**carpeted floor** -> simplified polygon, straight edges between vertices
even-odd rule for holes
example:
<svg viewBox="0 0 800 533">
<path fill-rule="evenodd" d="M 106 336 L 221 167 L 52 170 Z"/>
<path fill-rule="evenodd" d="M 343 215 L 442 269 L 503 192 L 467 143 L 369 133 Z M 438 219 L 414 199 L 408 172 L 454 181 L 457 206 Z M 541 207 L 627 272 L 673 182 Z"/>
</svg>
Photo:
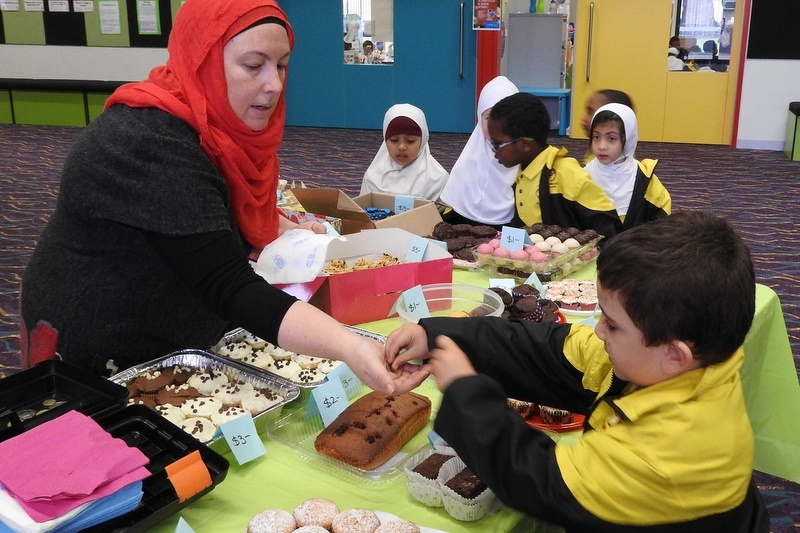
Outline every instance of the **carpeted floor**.
<svg viewBox="0 0 800 533">
<path fill-rule="evenodd" d="M 781 299 L 796 365 L 800 369 L 800 264 L 797 260 L 800 240 L 800 162 L 790 162 L 782 152 L 739 150 L 719 146 L 654 143 L 639 143 L 638 158 L 660 159 L 657 174 L 673 196 L 673 210 L 698 209 L 713 211 L 728 218 L 749 244 L 756 267 L 757 281 L 773 288 Z M 0 198 L 0 375 L 12 373 L 19 369 L 18 294 L 20 278 L 37 238 L 55 205 L 60 169 L 66 154 L 81 130 L 76 128 L 41 126 L 0 125 L 0 183 L 2 187 Z M 358 195 L 362 175 L 380 145 L 381 131 L 289 127 L 286 132 L 281 153 L 282 178 L 301 186 L 338 188 L 352 196 Z M 756 480 L 770 507 L 773 533 L 800 532 L 800 486 L 758 472 Z M 464 134 L 432 133 L 430 141 L 432 153 L 446 169 L 451 168 L 468 137 Z M 586 142 L 557 136 L 551 143 L 566 146 L 579 158 L 586 149 Z"/>
</svg>

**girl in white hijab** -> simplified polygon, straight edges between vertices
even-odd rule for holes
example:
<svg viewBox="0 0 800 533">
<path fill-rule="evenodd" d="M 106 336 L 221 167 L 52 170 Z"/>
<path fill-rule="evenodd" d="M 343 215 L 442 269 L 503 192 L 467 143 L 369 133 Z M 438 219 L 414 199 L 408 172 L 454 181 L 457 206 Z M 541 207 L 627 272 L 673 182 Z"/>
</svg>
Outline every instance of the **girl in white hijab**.
<svg viewBox="0 0 800 533">
<path fill-rule="evenodd" d="M 365 173 L 360 194 L 379 192 L 412 196 L 437 201 L 448 178 L 448 173 L 435 159 L 430 153 L 428 144 L 429 134 L 425 116 L 422 110 L 410 104 L 395 104 L 386 112 L 383 123 L 384 140 L 374 159 Z"/>
<path fill-rule="evenodd" d="M 502 99 L 518 92 L 518 88 L 505 76 L 498 76 L 487 83 L 481 91 L 477 108 L 477 123 L 470 137 L 450 173 L 450 177 L 441 195 L 441 200 L 453 209 L 444 215 L 444 219 L 452 224 L 465 223 L 476 225 L 490 225 L 499 227 L 511 221 L 515 212 L 513 185 L 519 167 L 507 168 L 497 161 L 489 143 L 486 128 L 489 114 L 493 106 Z"/>
<path fill-rule="evenodd" d="M 634 156 L 638 140 L 638 130 L 636 116 L 631 108 L 621 104 L 611 103 L 602 106 L 594 114 L 589 135 L 591 151 L 594 157 L 585 168 L 595 182 L 602 187 L 612 201 L 623 224 L 623 230 L 644 222 L 669 215 L 671 208 L 671 197 L 654 172 L 658 160 L 646 159 L 639 162 Z"/>
</svg>

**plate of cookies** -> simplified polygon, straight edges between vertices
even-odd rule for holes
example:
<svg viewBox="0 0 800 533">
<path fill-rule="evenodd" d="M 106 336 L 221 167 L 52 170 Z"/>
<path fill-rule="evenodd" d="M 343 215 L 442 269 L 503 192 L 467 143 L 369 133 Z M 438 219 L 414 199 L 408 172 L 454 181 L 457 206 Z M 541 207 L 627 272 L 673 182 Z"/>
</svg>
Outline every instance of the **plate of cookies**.
<svg viewBox="0 0 800 533">
<path fill-rule="evenodd" d="M 264 433 L 268 423 L 278 418 L 284 406 L 299 397 L 299 387 L 258 370 L 203 350 L 187 349 L 127 369 L 109 378 L 113 382 L 125 386 L 128 390 L 128 404 L 139 404 L 148 406 L 202 442 L 226 452 L 227 445 L 218 426 L 232 419 L 249 413 L 253 418 L 258 434 Z"/>
<path fill-rule="evenodd" d="M 310 498 L 299 503 L 293 511 L 277 508 L 268 509 L 257 514 L 249 520 L 247 533 L 292 533 L 296 531 L 314 531 L 338 533 L 365 532 L 380 533 L 445 533 L 439 530 L 420 526 L 413 522 L 384 511 L 361 508 L 342 509 L 333 501 L 323 498 Z"/>
<path fill-rule="evenodd" d="M 580 280 L 569 278 L 557 281 L 550 281 L 547 285 L 547 290 L 546 294 L 548 299 L 556 303 L 562 313 L 577 316 L 591 316 L 600 312 L 598 304 L 597 293 L 595 282 L 590 280 Z"/>
</svg>

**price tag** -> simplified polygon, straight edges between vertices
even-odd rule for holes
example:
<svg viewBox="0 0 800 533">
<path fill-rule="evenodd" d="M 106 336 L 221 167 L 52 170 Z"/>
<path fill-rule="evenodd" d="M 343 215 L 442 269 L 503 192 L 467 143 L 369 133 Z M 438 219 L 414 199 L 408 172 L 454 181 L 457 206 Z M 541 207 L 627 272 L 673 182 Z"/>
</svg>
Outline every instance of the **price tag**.
<svg viewBox="0 0 800 533">
<path fill-rule="evenodd" d="M 447 442 L 437 433 L 431 429 L 428 434 L 428 439 L 431 446 L 435 448 L 439 447 L 448 446 Z"/>
<path fill-rule="evenodd" d="M 408 314 L 417 319 L 429 317 L 430 313 L 422 291 L 421 285 L 417 285 L 402 293 L 403 308 Z"/>
<path fill-rule="evenodd" d="M 266 454 L 266 449 L 258 434 L 251 414 L 248 413 L 220 425 L 220 429 L 236 459 L 240 465 L 244 464 L 256 458 Z"/>
<path fill-rule="evenodd" d="M 542 283 L 534 271 L 527 279 L 525 283 L 530 285 L 538 290 L 541 298 L 546 298 L 547 287 Z"/>
<path fill-rule="evenodd" d="M 337 379 L 333 379 L 325 382 L 312 390 L 312 397 L 321 416 L 325 427 L 334 421 L 339 414 L 346 409 L 348 405 L 348 401 L 346 393 L 341 381 Z"/>
<path fill-rule="evenodd" d="M 350 368 L 345 364 L 339 364 L 327 374 L 326 379 L 329 381 L 336 379 L 341 383 L 345 391 L 349 391 L 351 388 L 360 389 L 360 380 Z"/>
<path fill-rule="evenodd" d="M 414 208 L 415 197 L 409 196 L 400 195 L 395 197 L 394 211 L 396 215 L 404 212 L 409 211 Z"/>
<path fill-rule="evenodd" d="M 326 235 L 334 237 L 339 237 L 340 235 L 330 222 L 326 221 L 322 222 L 322 224 L 326 229 Z"/>
<path fill-rule="evenodd" d="M 447 250 L 447 243 L 443 241 L 432 239 L 427 239 L 429 242 L 434 244 L 444 249 L 445 250 Z"/>
<path fill-rule="evenodd" d="M 582 324 L 594 327 L 597 325 L 597 316 L 595 315 L 591 315 L 579 323 Z"/>
<path fill-rule="evenodd" d="M 428 240 L 420 236 L 414 236 L 411 242 L 407 253 L 405 259 L 406 262 L 421 262 L 428 245 Z"/>
<path fill-rule="evenodd" d="M 179 517 L 178 523 L 175 530 L 175 533 L 195 533 L 194 531 L 184 519 L 183 517 Z"/>
<path fill-rule="evenodd" d="M 523 245 L 531 243 L 529 234 L 522 228 L 514 228 L 506 226 L 502 227 L 500 242 L 501 242 L 501 246 L 507 249 L 511 252 L 523 249 Z"/>
<path fill-rule="evenodd" d="M 516 285 L 516 280 L 513 278 L 489 278 L 489 288 L 494 287 L 506 289 L 510 292 Z"/>
</svg>

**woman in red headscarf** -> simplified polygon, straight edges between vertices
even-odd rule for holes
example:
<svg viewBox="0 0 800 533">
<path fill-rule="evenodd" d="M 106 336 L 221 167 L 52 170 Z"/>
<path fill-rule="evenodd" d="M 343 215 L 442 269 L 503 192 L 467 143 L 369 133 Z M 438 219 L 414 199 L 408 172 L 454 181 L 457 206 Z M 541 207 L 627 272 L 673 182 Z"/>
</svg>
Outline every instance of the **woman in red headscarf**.
<svg viewBox="0 0 800 533">
<path fill-rule="evenodd" d="M 370 387 L 387 392 L 405 387 L 408 376 L 390 374 L 384 363 L 382 347 L 373 340 L 354 334 L 324 313 L 269 285 L 250 268 L 248 256 L 294 225 L 277 211 L 278 150 L 283 134 L 285 110 L 283 88 L 294 37 L 284 13 L 273 0 L 189 0 L 180 8 L 169 39 L 167 64 L 154 69 L 146 81 L 121 86 L 107 101 L 105 111 L 83 131 L 65 163 L 57 206 L 40 239 L 24 275 L 21 295 L 23 364 L 33 364 L 57 351 L 62 357 L 104 375 L 183 348 L 210 346 L 236 326 L 290 350 L 345 361 Z M 324 233 L 322 226 L 307 228 Z"/>
</svg>

